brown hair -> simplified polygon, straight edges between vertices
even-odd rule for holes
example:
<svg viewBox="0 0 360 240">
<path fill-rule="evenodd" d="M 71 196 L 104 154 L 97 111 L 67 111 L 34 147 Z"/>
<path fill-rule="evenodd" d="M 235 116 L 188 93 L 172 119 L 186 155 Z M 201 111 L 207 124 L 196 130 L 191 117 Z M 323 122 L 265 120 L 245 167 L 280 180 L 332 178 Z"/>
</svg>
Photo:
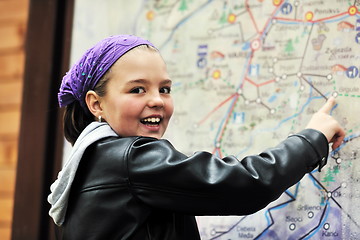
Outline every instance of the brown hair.
<svg viewBox="0 0 360 240">
<path fill-rule="evenodd" d="M 66 105 L 63 120 L 64 137 L 73 145 L 81 133 L 89 124 L 95 120 L 94 116 L 90 112 L 89 110 L 85 111 L 80 105 L 79 101 L 75 101 L 67 106 Z M 109 78 L 109 74 L 111 71 L 111 67 L 98 82 L 93 90 L 96 93 L 101 97 L 106 96 L 106 88 Z M 156 49 L 149 45 L 140 45 L 128 51 L 129 52 L 135 49 L 150 50 L 158 52 Z"/>
</svg>

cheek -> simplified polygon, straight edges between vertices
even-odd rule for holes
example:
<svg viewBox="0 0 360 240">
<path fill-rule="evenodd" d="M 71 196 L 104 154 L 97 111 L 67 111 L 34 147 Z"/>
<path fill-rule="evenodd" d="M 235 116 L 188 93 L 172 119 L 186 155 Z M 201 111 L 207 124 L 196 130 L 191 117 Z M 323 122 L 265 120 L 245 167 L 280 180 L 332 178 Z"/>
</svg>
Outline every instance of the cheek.
<svg viewBox="0 0 360 240">
<path fill-rule="evenodd" d="M 143 107 L 141 104 L 141 102 L 134 100 L 130 101 L 122 102 L 119 106 L 119 113 L 120 111 L 122 116 L 126 116 L 128 118 L 139 118 L 141 113 L 143 109 Z"/>
<path fill-rule="evenodd" d="M 169 115 L 169 119 L 171 117 L 174 111 L 174 106 L 172 98 L 170 98 L 167 103 L 167 114 Z"/>
<path fill-rule="evenodd" d="M 106 110 L 108 117 L 112 119 L 113 120 L 111 120 L 113 124 L 117 124 L 121 123 L 126 122 L 128 118 L 129 118 L 133 115 L 135 104 L 131 101 L 127 101 L 127 99 L 121 98 L 117 99 L 113 99 L 113 101 L 109 101 Z"/>
</svg>

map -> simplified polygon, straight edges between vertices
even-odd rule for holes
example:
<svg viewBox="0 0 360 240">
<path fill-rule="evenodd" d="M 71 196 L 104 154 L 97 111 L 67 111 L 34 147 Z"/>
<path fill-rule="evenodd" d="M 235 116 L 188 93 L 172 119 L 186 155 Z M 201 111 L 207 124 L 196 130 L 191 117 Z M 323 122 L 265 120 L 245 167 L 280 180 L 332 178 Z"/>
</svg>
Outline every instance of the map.
<svg viewBox="0 0 360 240">
<path fill-rule="evenodd" d="M 339 148 L 329 153 L 328 163 L 321 172 L 314 171 L 306 175 L 300 182 L 289 189 L 278 199 L 259 212 L 248 216 L 197 217 L 201 239 L 360 239 L 360 84 L 360 0 L 354 0 L 209 0 L 144 0 L 123 9 L 123 13 L 132 11 L 126 25 L 121 11 L 115 7 L 123 19 L 116 25 L 117 15 L 109 8 L 101 12 L 100 3 L 97 11 L 103 13 L 103 18 L 111 18 L 114 32 L 124 29 L 118 25 L 125 25 L 130 33 L 147 38 L 158 47 L 167 65 L 173 84 L 172 93 L 175 105 L 175 112 L 166 136 L 178 149 L 188 155 L 200 150 L 210 151 L 220 157 L 233 154 L 241 160 L 244 156 L 258 153 L 277 144 L 288 136 L 303 129 L 314 113 L 333 95 L 338 102 L 331 113 L 346 130 L 346 138 Z M 85 35 L 90 32 L 91 19 L 86 27 L 75 21 L 75 26 L 80 26 Z"/>
</svg>

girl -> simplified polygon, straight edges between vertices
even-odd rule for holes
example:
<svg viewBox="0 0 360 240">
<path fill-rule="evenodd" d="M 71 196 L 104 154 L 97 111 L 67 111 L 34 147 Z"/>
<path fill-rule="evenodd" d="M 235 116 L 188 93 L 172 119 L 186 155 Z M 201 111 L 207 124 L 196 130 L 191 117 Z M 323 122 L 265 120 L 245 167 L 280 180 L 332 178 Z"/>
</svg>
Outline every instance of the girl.
<svg viewBox="0 0 360 240">
<path fill-rule="evenodd" d="M 340 145 L 345 135 L 343 130 L 329 114 L 336 101 L 332 98 L 312 117 L 306 129 L 289 137 L 277 146 L 256 155 L 239 160 L 231 155 L 221 159 L 207 152 L 197 152 L 191 156 L 186 156 L 177 150 L 166 140 L 161 139 L 167 127 L 174 109 L 171 97 L 171 81 L 168 76 L 165 63 L 157 50 L 150 42 L 136 36 L 120 35 L 106 38 L 87 51 L 64 77 L 59 93 L 59 103 L 61 107 L 66 106 L 64 118 L 64 137 L 74 145 L 69 159 L 53 184 L 48 200 L 51 205 L 50 214 L 56 224 L 61 226 L 64 239 L 200 239 L 194 215 L 241 215 L 254 213 L 276 199 L 288 188 L 299 181 L 307 173 L 317 167 L 322 168 L 326 163 L 331 142 L 334 149 Z"/>
</svg>

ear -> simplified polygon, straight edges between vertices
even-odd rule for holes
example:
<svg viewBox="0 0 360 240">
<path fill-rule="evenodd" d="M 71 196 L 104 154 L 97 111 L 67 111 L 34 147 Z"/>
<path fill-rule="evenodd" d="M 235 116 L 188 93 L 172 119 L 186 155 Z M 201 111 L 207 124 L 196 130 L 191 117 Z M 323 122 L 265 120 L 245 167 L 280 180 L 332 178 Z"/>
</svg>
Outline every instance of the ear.
<svg viewBox="0 0 360 240">
<path fill-rule="evenodd" d="M 90 112 L 97 118 L 102 115 L 102 109 L 100 105 L 100 96 L 95 92 L 91 90 L 87 92 L 85 97 L 85 101 Z"/>
</svg>

